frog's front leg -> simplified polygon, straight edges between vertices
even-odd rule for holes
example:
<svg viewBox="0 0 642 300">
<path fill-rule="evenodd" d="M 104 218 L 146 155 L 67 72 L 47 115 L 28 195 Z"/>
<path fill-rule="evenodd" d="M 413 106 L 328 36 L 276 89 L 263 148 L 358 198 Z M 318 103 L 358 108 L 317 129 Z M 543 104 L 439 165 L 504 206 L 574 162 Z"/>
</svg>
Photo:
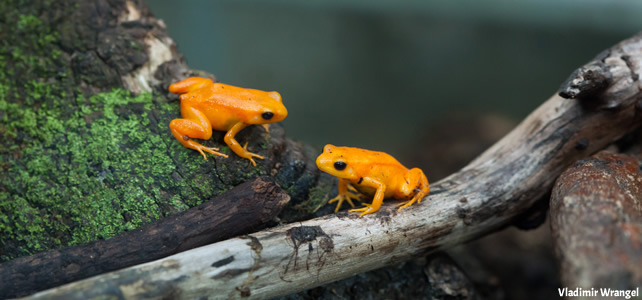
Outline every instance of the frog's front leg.
<svg viewBox="0 0 642 300">
<path fill-rule="evenodd" d="M 249 159 L 253 166 L 257 166 L 253 158 L 264 159 L 264 156 L 263 156 L 247 151 L 247 143 L 242 148 L 235 138 L 236 134 L 249 125 L 242 122 L 238 122 L 229 129 L 225 135 L 224 140 L 229 147 L 234 152 L 239 156 L 244 158 Z"/>
<path fill-rule="evenodd" d="M 182 107 L 181 111 L 184 118 L 180 119 L 175 119 L 171 121 L 169 126 L 172 133 L 179 142 L 185 147 L 199 151 L 203 155 L 204 159 L 208 159 L 203 151 L 216 155 L 227 157 L 227 155 L 216 151 L 220 150 L 215 147 L 206 147 L 191 139 L 195 138 L 207 140 L 212 136 L 212 129 L 211 124 L 205 115 L 200 111 L 192 107 Z"/>
<path fill-rule="evenodd" d="M 269 125 L 271 124 L 267 123 L 265 124 L 260 125 L 264 128 L 267 133 L 271 132 L 269 130 Z"/>
<path fill-rule="evenodd" d="M 421 169 L 417 168 L 413 168 L 406 173 L 404 177 L 406 183 L 403 185 L 402 190 L 408 197 L 412 197 L 411 199 L 400 204 L 399 210 L 407 207 L 415 203 L 415 202 L 420 203 L 423 198 L 429 194 L 430 189 L 428 181 L 425 175 Z"/>
<path fill-rule="evenodd" d="M 353 192 L 359 193 L 355 188 L 348 184 L 347 180 L 340 178 L 338 182 L 338 194 L 335 198 L 331 199 L 328 203 L 338 202 L 334 212 L 338 212 L 343 202 L 343 201 L 347 201 L 351 207 L 355 207 L 352 200 L 360 200 L 360 195 L 352 193 Z M 353 191 L 349 192 L 348 190 Z"/>
<path fill-rule="evenodd" d="M 364 203 L 365 207 L 356 209 L 349 210 L 349 212 L 362 212 L 359 217 L 378 211 L 383 201 L 385 193 L 386 185 L 379 181 L 375 179 L 368 177 L 364 177 L 359 181 L 361 181 L 360 185 L 372 187 L 376 189 L 376 192 L 371 205 L 365 204 Z"/>
</svg>

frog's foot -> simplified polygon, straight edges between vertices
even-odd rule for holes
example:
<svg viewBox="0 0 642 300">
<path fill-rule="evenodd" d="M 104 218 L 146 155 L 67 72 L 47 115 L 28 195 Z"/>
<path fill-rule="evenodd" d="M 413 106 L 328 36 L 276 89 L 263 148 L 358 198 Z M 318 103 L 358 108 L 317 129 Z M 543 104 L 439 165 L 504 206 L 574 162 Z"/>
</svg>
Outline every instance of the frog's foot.
<svg viewBox="0 0 642 300">
<path fill-rule="evenodd" d="M 410 206 L 416 202 L 419 204 L 425 195 L 426 194 L 420 191 L 416 195 L 415 194 L 411 200 L 403 202 L 400 205 L 399 203 L 399 207 L 398 211 L 399 211 L 404 208 L 406 208 Z"/>
<path fill-rule="evenodd" d="M 243 153 L 238 155 L 244 158 L 249 159 L 252 165 L 256 167 L 256 163 L 253 158 L 262 159 L 264 159 L 264 156 L 253 153 L 248 151 L 247 149 L 248 141 L 246 141 L 246 142 L 242 149 L 243 149 Z"/>
<path fill-rule="evenodd" d="M 361 213 L 359 217 L 361 217 L 367 214 L 370 214 L 375 212 L 378 211 L 379 208 L 375 208 L 375 207 L 369 204 L 364 203 L 364 206 L 366 207 L 354 209 L 350 209 L 349 212 L 361 212 Z"/>
<path fill-rule="evenodd" d="M 337 213 L 342 205 L 343 201 L 347 201 L 350 206 L 354 208 L 355 207 L 353 201 L 352 203 L 352 199 L 360 201 L 360 195 L 351 193 L 343 193 L 345 194 L 341 194 L 327 202 L 330 203 L 338 202 L 334 212 Z M 351 187 L 350 185 L 349 188 Z"/>
<path fill-rule="evenodd" d="M 264 128 L 267 133 L 269 133 L 269 124 L 262 124 L 260 125 Z"/>
<path fill-rule="evenodd" d="M 219 150 L 219 148 L 213 147 L 208 147 L 198 144 L 198 146 L 193 146 L 193 148 L 201 153 L 205 160 L 207 160 L 207 158 L 204 152 L 208 152 L 209 153 L 227 158 L 229 156 L 227 155 L 217 151 Z"/>
<path fill-rule="evenodd" d="M 213 147 L 206 147 L 195 141 L 194 138 L 204 139 L 206 140 L 210 138 L 212 133 L 210 124 L 207 122 L 199 123 L 190 119 L 175 119 L 171 121 L 169 126 L 174 137 L 185 147 L 190 149 L 197 150 L 207 161 L 207 158 L 204 152 L 210 153 L 214 155 L 222 156 L 227 158 L 228 155 L 218 152 L 219 148 Z M 202 120 L 205 118 L 202 112 L 195 110 L 191 110 L 189 111 L 192 115 L 204 117 L 198 120 Z"/>
<path fill-rule="evenodd" d="M 217 151 L 220 149 L 216 147 L 207 147 L 202 145 L 186 136 L 185 136 L 181 142 L 182 142 L 184 146 L 195 150 L 199 151 L 206 161 L 208 159 L 207 158 L 204 152 L 208 152 L 209 153 L 227 158 L 229 156 L 227 155 Z"/>
</svg>

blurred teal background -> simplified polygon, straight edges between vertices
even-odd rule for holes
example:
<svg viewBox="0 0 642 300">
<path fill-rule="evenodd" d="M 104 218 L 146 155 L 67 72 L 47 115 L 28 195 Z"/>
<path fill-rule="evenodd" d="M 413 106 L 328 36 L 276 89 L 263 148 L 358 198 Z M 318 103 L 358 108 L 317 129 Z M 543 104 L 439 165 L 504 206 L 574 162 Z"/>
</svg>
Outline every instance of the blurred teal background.
<svg viewBox="0 0 642 300">
<path fill-rule="evenodd" d="M 245 87 L 280 91 L 290 114 L 284 123 L 289 137 L 318 146 L 328 143 L 386 151 L 394 155 L 405 153 L 421 139 L 431 140 L 430 128 L 452 115 L 460 113 L 482 114 L 493 113 L 520 120 L 552 94 L 573 70 L 613 44 L 642 30 L 642 1 L 506 1 L 418 1 L 348 0 L 269 1 L 249 0 L 189 1 L 147 0 L 154 14 L 165 21 L 168 30 L 191 67 L 213 73 L 222 82 Z"/>
</svg>

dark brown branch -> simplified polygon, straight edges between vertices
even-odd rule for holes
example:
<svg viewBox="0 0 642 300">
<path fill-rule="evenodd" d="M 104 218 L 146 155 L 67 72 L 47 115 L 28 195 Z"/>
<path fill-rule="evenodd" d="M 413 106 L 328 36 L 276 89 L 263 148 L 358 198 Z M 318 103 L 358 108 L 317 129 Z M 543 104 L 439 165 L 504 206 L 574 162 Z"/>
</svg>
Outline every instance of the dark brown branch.
<svg viewBox="0 0 642 300">
<path fill-rule="evenodd" d="M 220 196 L 182 213 L 176 214 L 138 229 L 124 233 L 107 240 L 100 240 L 89 244 L 45 252 L 0 264 L 0 293 L 3 297 L 13 297 L 22 296 L 63 284 L 157 259 L 239 235 L 255 231 L 274 218 L 288 202 L 289 197 L 270 177 L 261 177 L 238 186 Z"/>
<path fill-rule="evenodd" d="M 240 238 L 235 238 L 181 253 L 158 261 L 95 277 L 34 295 L 32 299 L 64 298 L 75 299 L 98 297 L 155 298 L 169 297 L 191 299 L 204 296 L 268 298 L 310 288 L 366 271 L 407 260 L 420 255 L 470 240 L 503 227 L 528 210 L 534 202 L 549 192 L 556 178 L 568 165 L 605 147 L 640 125 L 642 115 L 639 104 L 642 93 L 636 77 L 642 67 L 642 34 L 613 46 L 601 60 L 600 76 L 568 81 L 578 85 L 578 80 L 590 81 L 594 78 L 610 78 L 607 83 L 578 94 L 577 101 L 554 96 L 532 113 L 513 131 L 460 171 L 434 184 L 430 195 L 419 204 L 398 213 L 394 203 L 388 202 L 378 213 L 359 218 L 353 214 L 343 213 L 268 230 Z M 217 264 L 220 260 L 233 257 L 224 264 Z"/>
<path fill-rule="evenodd" d="M 560 262 L 563 286 L 588 288 L 597 288 L 634 289 L 642 284 L 642 179 L 640 159 L 629 155 L 619 154 L 604 151 L 577 163 L 562 174 L 557 181 L 553 190 L 550 209 L 551 225 L 556 254 Z"/>
</svg>

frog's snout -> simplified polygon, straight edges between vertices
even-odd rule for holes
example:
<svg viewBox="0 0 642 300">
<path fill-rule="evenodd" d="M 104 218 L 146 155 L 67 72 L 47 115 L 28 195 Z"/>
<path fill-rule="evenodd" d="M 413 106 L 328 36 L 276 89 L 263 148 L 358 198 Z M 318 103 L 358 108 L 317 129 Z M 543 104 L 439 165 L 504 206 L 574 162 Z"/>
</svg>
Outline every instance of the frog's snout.
<svg viewBox="0 0 642 300">
<path fill-rule="evenodd" d="M 278 108 L 276 112 L 276 119 L 279 121 L 276 121 L 276 122 L 284 120 L 287 117 L 288 113 L 287 108 L 286 110 L 285 106 L 282 106 Z"/>
</svg>

